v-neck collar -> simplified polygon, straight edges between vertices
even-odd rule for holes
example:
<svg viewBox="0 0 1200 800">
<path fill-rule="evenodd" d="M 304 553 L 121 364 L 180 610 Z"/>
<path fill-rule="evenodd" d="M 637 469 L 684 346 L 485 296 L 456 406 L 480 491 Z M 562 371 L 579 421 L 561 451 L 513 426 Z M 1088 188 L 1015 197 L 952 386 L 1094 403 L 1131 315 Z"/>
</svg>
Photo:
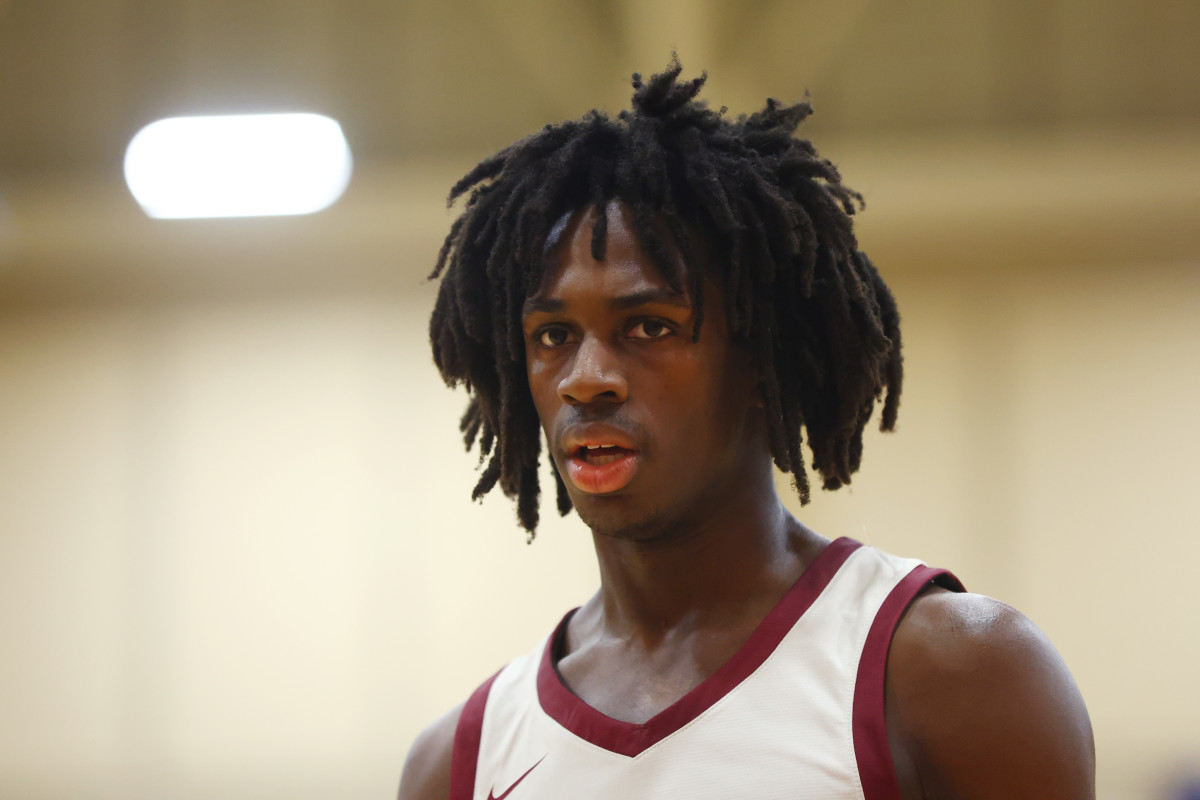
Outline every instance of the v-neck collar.
<svg viewBox="0 0 1200 800">
<path fill-rule="evenodd" d="M 832 542 L 814 559 L 784 596 L 759 624 L 739 650 L 711 675 L 674 703 L 643 723 L 632 723 L 611 718 L 587 704 L 565 685 L 556 667 L 555 657 L 565 636 L 568 622 L 578 608 L 567 614 L 547 641 L 538 670 L 537 687 L 540 705 L 547 714 L 574 735 L 606 750 L 630 757 L 635 756 L 687 725 L 724 697 L 762 665 L 800 618 L 819 596 L 852 552 L 861 546 L 860 542 L 844 537 Z"/>
</svg>

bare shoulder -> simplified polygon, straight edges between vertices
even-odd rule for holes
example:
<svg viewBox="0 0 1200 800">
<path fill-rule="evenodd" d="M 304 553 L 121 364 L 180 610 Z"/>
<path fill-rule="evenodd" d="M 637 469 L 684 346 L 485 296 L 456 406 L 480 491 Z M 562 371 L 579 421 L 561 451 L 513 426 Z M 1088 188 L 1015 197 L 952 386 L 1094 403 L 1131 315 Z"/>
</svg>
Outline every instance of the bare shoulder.
<svg viewBox="0 0 1200 800">
<path fill-rule="evenodd" d="M 1091 725 L 1084 701 L 1065 663 L 1046 636 L 1024 615 L 1003 603 L 981 595 L 954 593 L 936 589 L 924 593 L 910 606 L 895 633 L 888 658 L 886 686 L 888 727 L 894 753 L 898 751 L 911 769 L 909 776 L 919 784 L 919 793 L 907 786 L 904 795 L 939 800 L 943 798 L 1056 798 L 1060 800 L 1094 799 L 1095 754 Z M 905 770 L 897 757 L 897 772 L 903 779 Z"/>
<path fill-rule="evenodd" d="M 462 703 L 431 724 L 418 736 L 409 751 L 401 777 L 398 800 L 445 800 L 449 795 L 453 743 L 458 721 L 464 708 Z"/>
</svg>

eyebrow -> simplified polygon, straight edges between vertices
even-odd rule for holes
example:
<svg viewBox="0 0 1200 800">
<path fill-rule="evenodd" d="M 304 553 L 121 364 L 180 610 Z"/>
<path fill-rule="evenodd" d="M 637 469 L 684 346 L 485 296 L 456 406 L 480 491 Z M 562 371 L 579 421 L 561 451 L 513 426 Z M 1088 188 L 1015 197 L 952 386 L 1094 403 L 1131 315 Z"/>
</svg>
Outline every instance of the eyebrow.
<svg viewBox="0 0 1200 800">
<path fill-rule="evenodd" d="M 612 299 L 608 305 L 615 310 L 627 310 L 650 304 L 663 304 L 691 310 L 691 304 L 687 296 L 662 288 L 654 288 L 619 296 Z M 564 311 L 567 303 L 559 299 L 553 298 L 531 297 L 526 299 L 522 309 L 523 317 L 532 313 L 554 313 Z"/>
</svg>

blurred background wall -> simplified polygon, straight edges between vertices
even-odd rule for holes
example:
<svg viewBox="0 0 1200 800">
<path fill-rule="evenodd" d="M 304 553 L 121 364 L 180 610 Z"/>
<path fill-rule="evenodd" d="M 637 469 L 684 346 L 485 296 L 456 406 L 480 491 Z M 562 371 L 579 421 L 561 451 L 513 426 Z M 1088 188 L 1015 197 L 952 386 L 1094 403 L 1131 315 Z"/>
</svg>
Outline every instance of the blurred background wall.
<svg viewBox="0 0 1200 800">
<path fill-rule="evenodd" d="M 859 238 L 894 288 L 904 315 L 908 377 L 897 434 L 870 437 L 863 471 L 848 492 L 821 494 L 797 515 L 830 537 L 845 535 L 955 569 L 969 587 L 1015 604 L 1049 633 L 1079 682 L 1095 723 L 1101 798 L 1169 798 L 1200 761 L 1200 668 L 1198 353 L 1200 338 L 1200 4 L 1183 0 L 937 0 L 925 3 L 755 0 L 383 2 L 356 0 L 0 0 L 0 796 L 7 798 L 364 798 L 393 796 L 405 751 L 418 730 L 536 640 L 598 585 L 587 533 L 577 521 L 553 516 L 528 547 L 504 498 L 469 503 L 473 464 L 456 434 L 463 397 L 442 387 L 428 356 L 425 328 L 434 290 L 424 279 L 453 216 L 443 207 L 447 187 L 482 157 L 546 123 L 627 105 L 629 73 L 658 71 L 677 47 L 687 74 L 710 70 L 707 98 L 737 114 L 811 90 L 817 113 L 803 129 L 868 199 Z M 144 217 L 121 181 L 123 149 L 138 128 L 164 115 L 312 110 L 340 120 L 357 160 L 348 193 L 325 213 L 292 218 L 156 221 Z"/>
</svg>

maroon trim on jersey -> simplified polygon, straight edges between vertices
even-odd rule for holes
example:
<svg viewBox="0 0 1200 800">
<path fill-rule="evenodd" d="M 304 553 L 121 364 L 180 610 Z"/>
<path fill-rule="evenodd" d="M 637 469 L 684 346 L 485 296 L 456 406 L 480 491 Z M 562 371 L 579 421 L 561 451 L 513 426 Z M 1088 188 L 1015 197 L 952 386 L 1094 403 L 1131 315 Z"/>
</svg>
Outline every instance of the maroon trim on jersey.
<svg viewBox="0 0 1200 800">
<path fill-rule="evenodd" d="M 490 690 L 499 673 L 497 672 L 475 690 L 465 704 L 457 724 L 452 748 L 450 789 L 448 800 L 470 800 L 473 796 L 485 708 Z"/>
<path fill-rule="evenodd" d="M 570 691 L 563 682 L 555 666 L 555 642 L 564 637 L 569 613 L 548 641 L 539 668 L 537 683 L 540 704 L 546 713 L 574 735 L 608 751 L 633 757 L 690 723 L 753 673 L 769 656 L 824 589 L 852 552 L 861 546 L 860 542 L 841 537 L 830 544 L 817 556 L 787 593 L 755 629 L 742 647 L 714 673 L 673 704 L 644 723 L 638 724 L 613 719 L 594 709 Z"/>
<path fill-rule="evenodd" d="M 891 754 L 885 717 L 884 693 L 887 655 L 894 632 L 903 613 L 920 592 L 932 582 L 957 592 L 965 591 L 958 579 L 947 571 L 921 565 L 916 567 L 896 585 L 882 604 L 869 630 L 859 664 L 853 704 L 853 738 L 858 769 L 865 800 L 900 800 L 901 794 Z"/>
</svg>

